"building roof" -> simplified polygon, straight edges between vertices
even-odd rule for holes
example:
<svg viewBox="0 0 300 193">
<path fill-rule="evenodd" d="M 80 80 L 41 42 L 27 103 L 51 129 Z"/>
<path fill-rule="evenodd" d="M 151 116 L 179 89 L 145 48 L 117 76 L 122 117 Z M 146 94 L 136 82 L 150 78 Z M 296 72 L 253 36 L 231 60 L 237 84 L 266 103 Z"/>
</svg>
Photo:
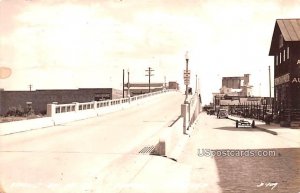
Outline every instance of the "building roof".
<svg viewBox="0 0 300 193">
<path fill-rule="evenodd" d="M 279 27 L 285 41 L 300 41 L 300 19 L 277 19 L 276 21 Z"/>
<path fill-rule="evenodd" d="M 278 37 L 281 33 L 285 42 L 293 42 L 300 41 L 300 19 L 277 19 L 275 23 L 270 50 L 269 55 L 275 55 L 276 48 L 278 48 L 278 43 L 279 39 Z"/>
</svg>

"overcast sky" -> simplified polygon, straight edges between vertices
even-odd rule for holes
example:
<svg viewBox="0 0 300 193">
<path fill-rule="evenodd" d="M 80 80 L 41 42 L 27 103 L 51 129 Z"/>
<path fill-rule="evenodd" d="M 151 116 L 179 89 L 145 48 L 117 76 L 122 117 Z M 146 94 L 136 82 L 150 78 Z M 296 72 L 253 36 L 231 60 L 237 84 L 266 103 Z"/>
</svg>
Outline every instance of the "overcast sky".
<svg viewBox="0 0 300 193">
<path fill-rule="evenodd" d="M 273 72 L 273 58 L 268 56 L 271 40 L 276 18 L 299 18 L 300 0 L 168 0 L 42 0 L 0 0 L 0 67 L 10 67 L 12 71 L 11 77 L 0 80 L 0 88 L 7 90 L 29 90 L 28 84 L 33 84 L 33 89 L 103 87 L 112 87 L 121 89 L 122 81 L 122 69 L 129 69 L 131 82 L 147 82 L 145 71 L 147 67 L 151 67 L 155 70 L 152 78 L 153 82 L 163 82 L 166 75 L 167 81 L 178 81 L 183 89 L 183 70 L 185 66 L 185 51 L 190 51 L 190 68 L 192 73 L 191 86 L 196 87 L 195 75 L 198 73 L 203 99 L 206 104 L 212 100 L 212 92 L 217 92 L 221 85 L 221 77 L 226 76 L 241 76 L 245 73 L 251 74 L 250 81 L 254 87 L 253 95 L 268 95 L 268 66 L 271 65 Z"/>
</svg>

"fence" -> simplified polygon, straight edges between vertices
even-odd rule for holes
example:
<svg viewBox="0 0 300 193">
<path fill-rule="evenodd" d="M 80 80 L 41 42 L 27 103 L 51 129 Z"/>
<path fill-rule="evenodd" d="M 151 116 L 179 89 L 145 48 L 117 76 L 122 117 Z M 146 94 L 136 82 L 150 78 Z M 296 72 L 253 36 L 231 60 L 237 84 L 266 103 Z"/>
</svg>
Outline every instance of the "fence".
<svg viewBox="0 0 300 193">
<path fill-rule="evenodd" d="M 272 106 L 266 104 L 252 103 L 243 103 L 241 104 L 229 106 L 229 114 L 235 115 L 246 118 L 251 118 L 259 120 L 261 120 L 271 119 L 273 116 Z M 272 120 L 268 120 L 270 121 Z"/>
</svg>

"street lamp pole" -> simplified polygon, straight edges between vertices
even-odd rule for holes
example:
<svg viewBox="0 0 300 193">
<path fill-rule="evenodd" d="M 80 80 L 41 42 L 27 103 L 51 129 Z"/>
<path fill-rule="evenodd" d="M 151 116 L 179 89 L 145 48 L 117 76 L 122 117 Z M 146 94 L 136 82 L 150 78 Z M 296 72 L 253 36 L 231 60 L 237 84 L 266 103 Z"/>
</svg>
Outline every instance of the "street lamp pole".
<svg viewBox="0 0 300 193">
<path fill-rule="evenodd" d="M 184 84 L 186 85 L 185 96 L 184 104 L 181 105 L 181 115 L 183 118 L 183 132 L 185 135 L 187 130 L 188 130 L 190 122 L 190 105 L 188 101 L 188 87 L 190 79 L 190 74 L 188 70 L 188 67 L 189 55 L 187 51 L 185 55 L 186 63 L 186 70 L 184 72 Z"/>
<path fill-rule="evenodd" d="M 185 86 L 186 84 L 186 87 L 185 96 L 186 94 L 185 99 L 184 103 L 187 104 L 188 102 L 188 82 L 186 82 Z M 189 59 L 189 55 L 188 50 L 185 55 L 186 63 L 186 72 L 188 72 L 188 65 Z"/>
<path fill-rule="evenodd" d="M 269 104 L 271 107 L 271 74 L 270 65 L 268 66 L 269 76 Z"/>
</svg>

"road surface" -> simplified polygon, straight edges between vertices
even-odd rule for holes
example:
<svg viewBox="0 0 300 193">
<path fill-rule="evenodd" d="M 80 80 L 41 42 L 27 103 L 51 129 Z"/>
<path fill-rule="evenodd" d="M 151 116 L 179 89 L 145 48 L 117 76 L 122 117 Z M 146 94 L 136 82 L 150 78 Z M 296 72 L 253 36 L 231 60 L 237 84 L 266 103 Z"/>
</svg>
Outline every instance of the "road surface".
<svg viewBox="0 0 300 193">
<path fill-rule="evenodd" d="M 0 167 L 1 171 L 0 176 L 2 192 L 13 193 L 25 193 L 70 192 L 74 193 L 79 192 L 148 192 L 147 186 L 153 186 L 147 179 L 155 180 L 159 173 L 160 168 L 163 164 L 172 165 L 171 160 L 146 153 L 142 154 L 138 152 L 145 147 L 155 145 L 158 141 L 157 136 L 176 119 L 180 114 L 180 106 L 184 99 L 184 94 L 177 92 L 175 93 L 168 93 L 155 97 L 145 104 L 134 107 L 99 117 L 65 124 L 57 126 L 27 132 L 4 136 L 0 137 Z M 146 180 L 143 176 L 142 172 L 147 173 Z"/>
<path fill-rule="evenodd" d="M 227 119 L 221 119 L 201 113 L 189 138 L 176 162 L 168 158 L 138 153 L 144 148 L 155 144 L 161 132 L 173 122 L 180 115 L 180 105 L 185 97 L 179 93 L 174 94 L 169 93 L 146 104 L 100 117 L 69 123 L 64 125 L 1 137 L 0 161 L 2 192 L 13 193 L 62 192 L 83 193 L 87 192 L 100 193 L 150 193 L 154 192 L 167 193 L 206 193 L 279 192 L 296 193 L 300 192 L 300 130 L 279 128 L 277 136 L 262 130 L 249 128 L 235 128 L 235 122 Z M 209 153 L 216 152 L 226 152 L 233 149 L 235 155 L 227 154 L 212 157 Z M 268 152 L 275 155 L 257 156 L 259 151 Z M 247 151 L 254 152 L 254 156 L 248 156 Z M 244 152 L 243 156 L 236 154 Z M 203 155 L 206 150 L 208 154 Z"/>
</svg>

